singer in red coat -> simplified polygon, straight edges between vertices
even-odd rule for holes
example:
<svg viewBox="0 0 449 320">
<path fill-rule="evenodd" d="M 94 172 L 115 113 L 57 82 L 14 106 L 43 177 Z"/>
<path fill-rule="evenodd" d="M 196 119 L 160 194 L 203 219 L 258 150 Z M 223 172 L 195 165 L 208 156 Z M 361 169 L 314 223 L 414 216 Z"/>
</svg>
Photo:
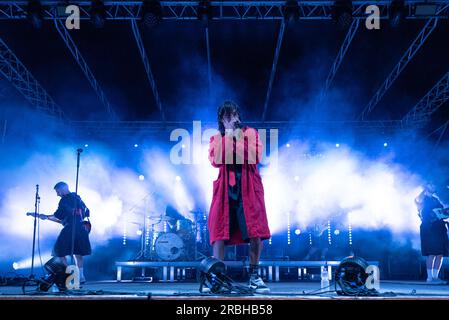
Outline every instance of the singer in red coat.
<svg viewBox="0 0 449 320">
<path fill-rule="evenodd" d="M 268 224 L 264 200 L 264 189 L 257 165 L 262 158 L 263 146 L 256 129 L 248 127 L 241 127 L 239 110 L 235 103 L 227 101 L 218 110 L 219 133 L 211 137 L 209 148 L 209 160 L 214 167 L 219 168 L 218 178 L 213 183 L 213 196 L 210 209 L 208 223 L 210 241 L 213 246 L 214 257 L 223 260 L 224 256 L 224 246 L 237 244 L 250 243 L 249 255 L 251 280 L 255 289 L 261 291 L 268 290 L 257 274 L 262 246 L 262 240 L 270 238 L 270 232 Z"/>
</svg>

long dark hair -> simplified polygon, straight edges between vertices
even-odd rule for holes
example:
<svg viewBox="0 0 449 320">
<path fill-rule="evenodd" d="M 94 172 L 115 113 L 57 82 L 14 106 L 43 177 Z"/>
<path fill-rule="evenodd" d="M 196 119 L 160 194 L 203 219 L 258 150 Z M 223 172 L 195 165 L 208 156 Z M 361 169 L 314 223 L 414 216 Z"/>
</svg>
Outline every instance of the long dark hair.
<svg viewBox="0 0 449 320">
<path fill-rule="evenodd" d="M 217 111 L 217 115 L 218 129 L 223 136 L 225 133 L 225 129 L 222 121 L 225 116 L 228 116 L 236 113 L 241 121 L 241 115 L 239 106 L 234 102 L 229 100 L 227 100 L 219 107 Z M 238 129 L 242 127 L 241 122 L 236 123 Z"/>
</svg>

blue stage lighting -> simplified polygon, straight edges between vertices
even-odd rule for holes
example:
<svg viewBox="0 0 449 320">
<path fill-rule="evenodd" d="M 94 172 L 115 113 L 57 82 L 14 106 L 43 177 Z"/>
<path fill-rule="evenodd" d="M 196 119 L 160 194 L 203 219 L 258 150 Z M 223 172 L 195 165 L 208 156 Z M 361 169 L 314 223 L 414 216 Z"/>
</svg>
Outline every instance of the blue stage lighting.
<svg viewBox="0 0 449 320">
<path fill-rule="evenodd" d="M 140 146 L 138 144 L 134 144 L 134 147 L 137 148 Z"/>
<path fill-rule="evenodd" d="M 340 144 L 338 142 L 335 146 L 337 147 L 335 148 L 339 148 L 340 146 Z"/>
<path fill-rule="evenodd" d="M 139 175 L 139 177 L 138 177 L 140 181 L 144 181 L 145 179 L 144 175 Z"/>
<path fill-rule="evenodd" d="M 387 145 L 389 144 L 385 142 L 383 145 L 385 147 L 389 146 Z"/>
<path fill-rule="evenodd" d="M 299 229 L 297 229 L 294 231 L 295 235 L 300 235 L 301 234 L 301 230 Z"/>
</svg>

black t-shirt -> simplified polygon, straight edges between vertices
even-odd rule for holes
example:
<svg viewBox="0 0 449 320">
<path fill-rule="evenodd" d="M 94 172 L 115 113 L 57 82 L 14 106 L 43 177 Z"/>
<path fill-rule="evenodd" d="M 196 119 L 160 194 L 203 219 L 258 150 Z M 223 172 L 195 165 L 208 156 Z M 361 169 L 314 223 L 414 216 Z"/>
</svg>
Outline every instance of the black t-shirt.
<svg viewBox="0 0 449 320">
<path fill-rule="evenodd" d="M 433 211 L 433 209 L 438 208 L 443 208 L 442 204 L 438 198 L 434 196 L 425 196 L 422 201 L 421 214 L 423 224 L 424 223 L 430 223 L 436 221 L 437 219 Z"/>
<path fill-rule="evenodd" d="M 86 206 L 79 196 L 74 193 L 70 193 L 63 196 L 59 203 L 58 208 L 54 214 L 55 217 L 60 220 L 64 226 L 73 224 L 73 222 L 80 223 L 84 218 L 84 214 L 86 210 Z M 73 216 L 75 212 L 75 208 L 80 209 L 73 220 Z"/>
</svg>

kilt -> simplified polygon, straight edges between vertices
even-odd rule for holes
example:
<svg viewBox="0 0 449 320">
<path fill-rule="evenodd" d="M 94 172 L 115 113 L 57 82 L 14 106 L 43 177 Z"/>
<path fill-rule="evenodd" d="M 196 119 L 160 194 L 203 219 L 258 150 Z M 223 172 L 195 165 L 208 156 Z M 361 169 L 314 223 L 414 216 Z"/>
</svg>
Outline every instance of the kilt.
<svg viewBox="0 0 449 320">
<path fill-rule="evenodd" d="M 446 224 L 443 220 L 439 220 L 434 222 L 422 223 L 420 227 L 421 251 L 423 256 L 436 255 L 442 255 L 448 258 L 449 254 L 449 241 L 447 231 Z"/>
<path fill-rule="evenodd" d="M 52 256 L 61 257 L 71 255 L 72 247 L 72 225 L 70 224 L 65 226 L 61 231 L 57 239 L 52 252 Z M 74 249 L 73 254 L 76 255 L 86 256 L 91 254 L 91 246 L 88 233 L 82 224 L 76 222 L 75 226 Z"/>
</svg>

